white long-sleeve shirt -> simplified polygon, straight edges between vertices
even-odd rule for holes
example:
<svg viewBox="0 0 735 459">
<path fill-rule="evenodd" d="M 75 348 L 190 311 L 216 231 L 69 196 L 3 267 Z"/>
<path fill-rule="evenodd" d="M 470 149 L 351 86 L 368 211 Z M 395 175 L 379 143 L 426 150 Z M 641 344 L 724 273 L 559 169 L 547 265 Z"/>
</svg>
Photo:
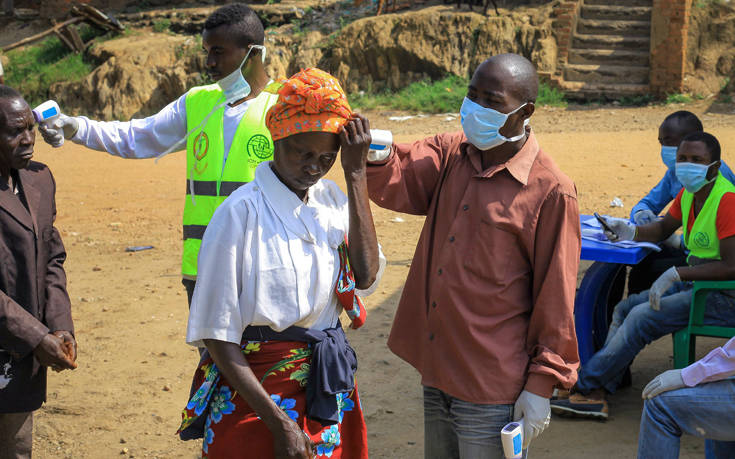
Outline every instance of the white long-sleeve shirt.
<svg viewBox="0 0 735 459">
<path fill-rule="evenodd" d="M 336 326 L 342 308 L 334 291 L 340 267 L 338 247 L 343 241 L 349 225 L 348 199 L 334 182 L 322 178 L 308 190 L 308 202 L 304 203 L 278 179 L 271 169 L 270 162 L 263 162 L 257 167 L 254 181 L 239 188 L 218 207 L 205 232 L 198 260 L 198 276 L 190 311 L 186 340 L 189 344 L 202 347 L 204 339 L 213 339 L 240 344 L 243 330 L 250 325 L 266 325 L 279 332 L 292 325 L 308 328 L 324 329 Z M 357 292 L 367 296 L 375 290 L 385 268 L 385 259 L 381 251 L 379 270 L 374 283 L 368 289 Z"/>
<path fill-rule="evenodd" d="M 105 151 L 112 155 L 127 158 L 143 159 L 156 157 L 170 148 L 178 142 L 182 142 L 177 150 L 183 150 L 187 147 L 184 137 L 187 133 L 187 122 L 185 102 L 186 93 L 169 104 L 156 114 L 142 119 L 133 119 L 127 122 L 117 121 L 106 122 L 92 120 L 84 116 L 76 117 L 80 127 L 71 140 L 94 150 Z M 226 161 L 237 127 L 254 98 L 233 107 L 225 104 L 223 124 L 224 160 Z"/>
</svg>

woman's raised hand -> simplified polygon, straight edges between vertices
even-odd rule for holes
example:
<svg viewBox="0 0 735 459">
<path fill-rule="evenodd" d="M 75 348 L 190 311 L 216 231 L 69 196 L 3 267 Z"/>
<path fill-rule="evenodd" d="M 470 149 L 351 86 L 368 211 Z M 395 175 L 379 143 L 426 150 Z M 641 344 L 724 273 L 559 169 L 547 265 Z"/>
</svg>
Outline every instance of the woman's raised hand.
<svg viewBox="0 0 735 459">
<path fill-rule="evenodd" d="M 346 174 L 365 170 L 368 152 L 371 141 L 369 120 L 360 114 L 354 113 L 352 118 L 345 125 L 340 133 L 341 153 L 341 161 L 343 169 Z"/>
</svg>

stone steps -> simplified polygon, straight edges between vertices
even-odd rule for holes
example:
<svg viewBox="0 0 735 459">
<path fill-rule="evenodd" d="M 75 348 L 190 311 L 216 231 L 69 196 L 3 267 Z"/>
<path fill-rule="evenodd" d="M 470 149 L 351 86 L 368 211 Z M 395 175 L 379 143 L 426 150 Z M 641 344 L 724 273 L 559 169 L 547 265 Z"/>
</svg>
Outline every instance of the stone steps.
<svg viewBox="0 0 735 459">
<path fill-rule="evenodd" d="M 640 21 L 650 21 L 652 7 L 629 6 L 607 5 L 595 5 L 583 4 L 580 9 L 580 18 L 586 19 L 609 20 Z"/>
<path fill-rule="evenodd" d="M 567 64 L 564 69 L 563 76 L 565 81 L 577 81 L 591 83 L 609 83 L 644 84 L 648 83 L 649 73 L 649 67 L 613 65 Z"/>
<path fill-rule="evenodd" d="M 559 84 L 560 89 L 565 92 L 568 98 L 575 99 L 595 100 L 604 99 L 614 99 L 622 97 L 642 96 L 649 93 L 649 84 L 641 84 L 619 83 L 616 84 L 602 83 L 574 82 L 562 81 Z"/>
<path fill-rule="evenodd" d="M 612 20 L 586 19 L 579 18 L 577 22 L 577 33 L 582 34 L 609 35 L 642 36 L 650 37 L 650 21 L 634 21 Z"/>
<path fill-rule="evenodd" d="M 624 49 L 636 51 L 650 51 L 650 37 L 617 35 L 575 34 L 572 41 L 572 49 Z"/>
<path fill-rule="evenodd" d="M 610 65 L 639 66 L 648 68 L 649 64 L 650 53 L 646 51 L 623 50 L 609 49 L 571 49 L 569 53 L 568 60 L 568 64 L 597 65 Z"/>
</svg>

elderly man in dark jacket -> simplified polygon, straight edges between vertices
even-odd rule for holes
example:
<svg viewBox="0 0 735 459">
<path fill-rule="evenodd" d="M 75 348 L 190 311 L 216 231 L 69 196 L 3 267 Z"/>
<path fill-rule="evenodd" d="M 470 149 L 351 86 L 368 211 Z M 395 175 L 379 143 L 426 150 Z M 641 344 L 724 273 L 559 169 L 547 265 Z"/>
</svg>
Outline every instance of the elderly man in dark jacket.
<svg viewBox="0 0 735 459">
<path fill-rule="evenodd" d="M 34 118 L 28 105 L 18 92 L 0 84 L 0 459 L 30 457 L 32 442 L 32 412 L 41 406 L 46 397 L 46 367 L 59 371 L 76 368 L 76 349 L 69 296 L 66 291 L 66 278 L 63 266 L 66 255 L 59 233 L 53 226 L 56 213 L 55 204 L 55 181 L 46 165 L 31 161 L 35 141 Z"/>
</svg>

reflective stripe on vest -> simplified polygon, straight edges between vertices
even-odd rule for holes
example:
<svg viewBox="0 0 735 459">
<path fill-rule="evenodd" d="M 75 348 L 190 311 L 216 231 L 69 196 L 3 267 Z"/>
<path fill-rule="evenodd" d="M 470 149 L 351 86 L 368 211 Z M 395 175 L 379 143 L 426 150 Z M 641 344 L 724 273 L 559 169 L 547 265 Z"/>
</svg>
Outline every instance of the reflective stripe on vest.
<svg viewBox="0 0 735 459">
<path fill-rule="evenodd" d="M 237 128 L 225 163 L 223 132 L 224 108 L 219 108 L 201 129 L 192 133 L 187 140 L 187 179 L 183 223 L 184 246 L 182 257 L 182 274 L 188 277 L 196 276 L 197 258 L 203 234 L 217 207 L 240 186 L 253 180 L 255 169 L 260 162 L 273 159 L 273 143 L 268 130 L 265 126 L 265 118 L 268 110 L 277 100 L 277 85 L 270 85 L 250 103 Z M 224 100 L 222 92 L 217 84 L 192 88 L 187 94 L 185 102 L 188 130 L 198 126 L 210 112 L 214 108 Z M 193 187 L 194 197 L 190 195 Z"/>
<path fill-rule="evenodd" d="M 693 223 L 691 231 L 688 230 L 688 220 L 693 202 L 694 195 L 684 189 L 681 200 L 682 222 L 685 245 L 690 252 L 689 257 L 693 256 L 699 259 L 706 259 L 721 260 L 720 247 L 716 224 L 717 215 L 720 201 L 724 193 L 735 192 L 735 186 L 728 181 L 719 171 L 714 185 L 702 208 Z"/>
</svg>

